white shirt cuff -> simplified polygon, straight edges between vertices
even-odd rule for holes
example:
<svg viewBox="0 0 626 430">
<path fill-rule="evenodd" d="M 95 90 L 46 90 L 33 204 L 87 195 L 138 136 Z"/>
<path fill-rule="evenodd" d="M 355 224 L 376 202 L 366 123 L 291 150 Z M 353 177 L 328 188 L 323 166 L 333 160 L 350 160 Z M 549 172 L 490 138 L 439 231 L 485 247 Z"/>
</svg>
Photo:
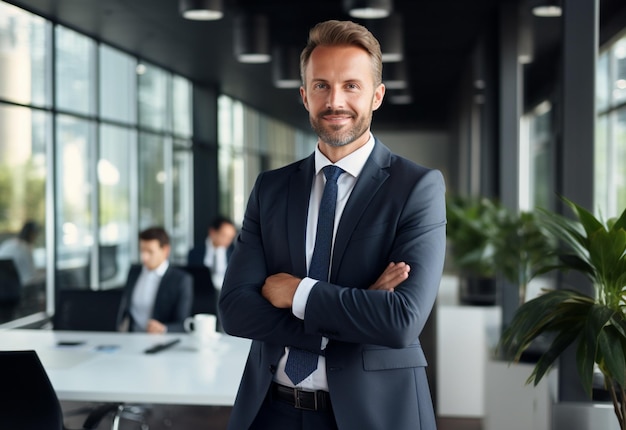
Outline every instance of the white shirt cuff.
<svg viewBox="0 0 626 430">
<path fill-rule="evenodd" d="M 304 320 L 306 306 L 310 292 L 313 287 L 318 281 L 311 278 L 306 277 L 302 279 L 297 288 L 293 298 L 292 308 L 292 312 L 298 319 Z"/>
</svg>

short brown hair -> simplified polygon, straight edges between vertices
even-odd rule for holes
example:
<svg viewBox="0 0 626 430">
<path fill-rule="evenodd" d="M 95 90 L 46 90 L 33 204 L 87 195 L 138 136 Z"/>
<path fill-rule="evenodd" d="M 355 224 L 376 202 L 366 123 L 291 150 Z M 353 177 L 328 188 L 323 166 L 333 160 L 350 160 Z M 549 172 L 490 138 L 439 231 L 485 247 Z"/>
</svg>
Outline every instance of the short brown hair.
<svg viewBox="0 0 626 430">
<path fill-rule="evenodd" d="M 303 50 L 300 57 L 300 68 L 302 83 L 305 84 L 305 71 L 312 52 L 318 46 L 334 46 L 349 45 L 359 47 L 367 52 L 371 59 L 375 86 L 382 83 L 382 54 L 379 42 L 367 28 L 351 21 L 331 20 L 319 23 L 310 30 L 307 44 Z"/>
<path fill-rule="evenodd" d="M 144 230 L 139 233 L 139 240 L 147 241 L 156 240 L 158 241 L 161 248 L 165 246 L 170 244 L 170 240 L 169 236 L 164 228 L 158 226 L 154 226 Z"/>
</svg>

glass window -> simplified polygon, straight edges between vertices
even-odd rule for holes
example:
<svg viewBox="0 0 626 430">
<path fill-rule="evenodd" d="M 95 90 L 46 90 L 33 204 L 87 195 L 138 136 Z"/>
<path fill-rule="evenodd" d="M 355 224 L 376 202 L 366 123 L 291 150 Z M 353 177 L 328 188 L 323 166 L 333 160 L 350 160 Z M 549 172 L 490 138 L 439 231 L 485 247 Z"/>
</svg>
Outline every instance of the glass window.
<svg viewBox="0 0 626 430">
<path fill-rule="evenodd" d="M 609 106 L 610 95 L 609 86 L 610 88 L 609 79 L 610 74 L 609 71 L 609 55 L 605 52 L 599 56 L 596 71 L 596 109 L 599 111 L 605 111 Z"/>
<path fill-rule="evenodd" d="M 94 160 L 93 145 L 93 122 L 59 114 L 57 118 L 56 141 L 56 187 L 55 191 L 57 240 L 57 288 L 82 288 L 91 287 L 90 269 L 91 249 L 94 243 L 93 236 L 94 219 L 93 215 L 92 194 L 94 187 L 90 166 L 90 160 Z"/>
<path fill-rule="evenodd" d="M 193 199 L 192 178 L 193 174 L 192 159 L 192 153 L 188 148 L 190 142 L 182 141 L 176 141 L 174 146 L 172 175 L 173 197 L 173 226 L 171 234 L 172 238 L 172 260 L 179 263 L 186 264 L 187 254 L 193 243 Z"/>
<path fill-rule="evenodd" d="M 48 46 L 50 38 L 50 24 L 43 19 L 4 2 L 0 2 L 0 77 L 0 97 L 19 103 L 41 106 L 49 106 L 51 101 L 50 94 L 50 66 Z"/>
<path fill-rule="evenodd" d="M 13 285 L 5 279 L 0 292 L 0 324 L 16 318 L 45 310 L 46 238 L 44 232 L 46 217 L 45 197 L 47 168 L 46 151 L 50 141 L 50 123 L 48 114 L 22 107 L 0 105 L 0 260 L 12 260 L 18 278 Z M 6 264 L 2 263 L 0 270 L 6 270 Z"/>
<path fill-rule="evenodd" d="M 617 41 L 613 49 L 614 65 L 614 82 L 613 99 L 615 104 L 626 101 L 626 36 Z"/>
<path fill-rule="evenodd" d="M 95 110 L 95 42 L 91 39 L 74 31 L 61 26 L 56 26 L 56 75 L 56 104 L 58 109 L 88 115 L 94 114 Z"/>
<path fill-rule="evenodd" d="M 616 173 L 614 178 L 615 186 L 616 212 L 615 210 L 614 215 L 621 214 L 626 207 L 626 122 L 626 107 L 623 107 L 617 111 L 617 121 L 614 139 L 615 139 L 615 167 Z"/>
<path fill-rule="evenodd" d="M 100 103 L 100 114 L 102 118 L 114 121 L 131 124 L 136 124 L 136 85 L 137 80 L 136 69 L 137 63 L 135 59 L 126 54 L 102 44 L 99 49 L 100 59 L 99 63 L 100 71 L 99 97 Z"/>
<path fill-rule="evenodd" d="M 170 75 L 163 70 L 155 66 L 143 64 L 137 66 L 140 68 L 138 94 L 139 123 L 141 127 L 146 127 L 154 130 L 167 131 L 171 131 L 171 121 L 169 121 L 168 110 L 169 103 L 168 88 L 170 80 Z"/>
<path fill-rule="evenodd" d="M 607 218 L 619 215 L 626 206 L 626 150 L 626 74 L 626 36 L 623 37 L 607 48 L 599 59 L 598 70 L 598 92 L 606 98 L 606 103 L 602 106 L 602 97 L 599 98 L 599 112 L 596 125 L 594 172 L 594 206 L 601 217 Z"/>
<path fill-rule="evenodd" d="M 259 173 L 264 170 L 280 167 L 309 155 L 314 150 L 317 139 L 312 133 L 305 133 L 264 115 L 227 96 L 219 96 L 218 101 L 218 136 L 219 146 L 218 151 L 219 197 L 220 211 L 228 215 L 237 223 L 241 224 L 249 194 Z"/>
<path fill-rule="evenodd" d="M 131 209 L 131 176 L 136 170 L 131 167 L 131 149 L 136 145 L 136 134 L 134 130 L 110 125 L 102 125 L 100 129 L 99 150 L 99 158 L 97 168 L 97 172 L 99 188 L 99 277 L 100 285 L 113 287 L 123 285 L 130 267 L 131 255 L 131 244 L 134 243 L 133 236 Z"/>
<path fill-rule="evenodd" d="M 172 112 L 173 116 L 173 130 L 175 135 L 182 137 L 190 137 L 192 134 L 192 84 L 186 79 L 179 76 L 174 76 L 172 81 L 173 106 Z M 182 142 L 182 144 L 191 144 L 191 142 Z"/>
<path fill-rule="evenodd" d="M 148 133 L 140 133 L 139 137 L 138 154 L 139 216 L 139 231 L 152 226 L 165 226 L 165 186 L 166 180 L 165 157 L 165 149 L 166 139 L 160 135 Z"/>
</svg>

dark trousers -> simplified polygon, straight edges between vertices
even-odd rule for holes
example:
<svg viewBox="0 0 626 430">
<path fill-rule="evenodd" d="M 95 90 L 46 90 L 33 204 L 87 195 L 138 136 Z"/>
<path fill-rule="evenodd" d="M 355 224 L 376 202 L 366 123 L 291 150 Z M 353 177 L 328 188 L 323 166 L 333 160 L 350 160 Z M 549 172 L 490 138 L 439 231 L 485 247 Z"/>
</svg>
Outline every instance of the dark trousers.
<svg viewBox="0 0 626 430">
<path fill-rule="evenodd" d="M 316 411 L 297 409 L 293 406 L 280 400 L 273 399 L 271 393 L 268 394 L 250 429 L 251 430 L 338 430 L 332 409 Z"/>
</svg>

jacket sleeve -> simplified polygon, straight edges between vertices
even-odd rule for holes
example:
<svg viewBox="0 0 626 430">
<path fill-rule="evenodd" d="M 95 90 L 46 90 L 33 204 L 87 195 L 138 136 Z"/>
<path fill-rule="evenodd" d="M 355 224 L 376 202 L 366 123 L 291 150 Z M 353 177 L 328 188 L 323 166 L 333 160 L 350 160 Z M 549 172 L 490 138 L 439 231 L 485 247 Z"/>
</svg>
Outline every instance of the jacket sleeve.
<svg viewBox="0 0 626 430">
<path fill-rule="evenodd" d="M 237 336 L 282 345 L 288 345 L 319 352 L 321 348 L 322 335 L 305 332 L 303 321 L 293 316 L 290 309 L 278 309 L 271 305 L 261 294 L 261 289 L 268 274 L 265 252 L 276 244 L 270 245 L 264 241 L 272 239 L 263 237 L 259 199 L 260 190 L 263 186 L 264 175 L 260 175 L 250 195 L 242 227 L 236 241 L 233 253 L 229 262 L 219 301 L 219 309 L 222 326 L 227 333 Z M 266 222 L 282 222 L 282 220 L 269 220 Z M 286 252 L 287 244 L 281 243 Z"/>
</svg>

